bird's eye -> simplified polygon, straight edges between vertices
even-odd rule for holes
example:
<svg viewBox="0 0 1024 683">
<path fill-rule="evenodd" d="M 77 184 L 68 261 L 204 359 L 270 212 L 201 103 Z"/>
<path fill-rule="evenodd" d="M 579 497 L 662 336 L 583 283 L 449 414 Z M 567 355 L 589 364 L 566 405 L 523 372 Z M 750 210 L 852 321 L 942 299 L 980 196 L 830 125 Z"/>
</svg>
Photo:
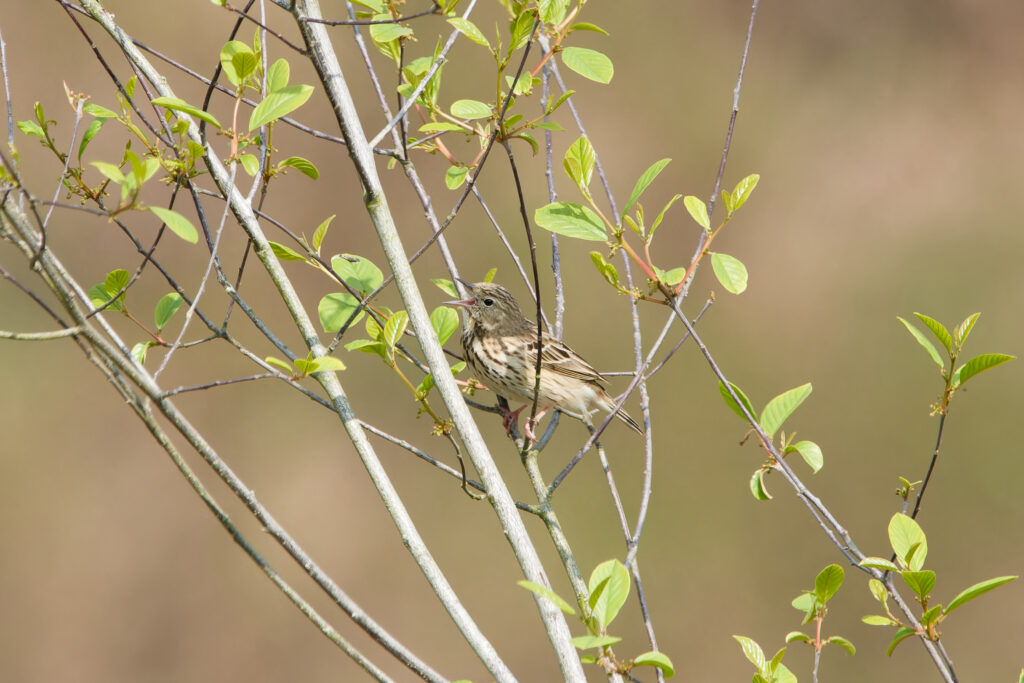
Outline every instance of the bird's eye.
<svg viewBox="0 0 1024 683">
<path fill-rule="evenodd" d="M 494 299 L 490 298 L 486 298 L 482 300 L 486 307 L 487 306 L 492 306 L 494 303 Z"/>
</svg>

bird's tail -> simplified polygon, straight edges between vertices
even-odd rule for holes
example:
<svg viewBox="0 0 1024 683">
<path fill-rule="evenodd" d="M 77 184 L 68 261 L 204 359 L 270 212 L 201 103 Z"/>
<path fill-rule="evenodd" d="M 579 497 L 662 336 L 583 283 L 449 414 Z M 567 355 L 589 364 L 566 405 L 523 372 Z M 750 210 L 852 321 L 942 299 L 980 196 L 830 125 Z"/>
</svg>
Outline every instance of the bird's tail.
<svg viewBox="0 0 1024 683">
<path fill-rule="evenodd" d="M 622 421 L 639 434 L 643 435 L 643 431 L 641 427 L 624 409 L 620 409 L 616 414 L 616 417 Z"/>
<path fill-rule="evenodd" d="M 643 431 L 639 423 L 623 409 L 619 409 L 615 414 L 615 416 L 639 434 L 643 435 Z M 602 403 L 602 407 L 609 412 L 614 409 L 617 399 L 613 399 L 609 396 L 605 395 L 605 399 Z"/>
</svg>

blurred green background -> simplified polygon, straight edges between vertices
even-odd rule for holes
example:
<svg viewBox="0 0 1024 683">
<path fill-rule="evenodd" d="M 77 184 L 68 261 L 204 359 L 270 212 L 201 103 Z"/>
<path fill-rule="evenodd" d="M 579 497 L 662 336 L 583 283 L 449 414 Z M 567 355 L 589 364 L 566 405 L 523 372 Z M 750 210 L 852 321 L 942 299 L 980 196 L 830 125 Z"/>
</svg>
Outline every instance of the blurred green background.
<svg viewBox="0 0 1024 683">
<path fill-rule="evenodd" d="M 762 3 L 757 22 L 724 186 L 756 171 L 762 182 L 715 246 L 747 263 L 751 288 L 739 298 L 725 293 L 703 267 L 685 307 L 694 314 L 713 288 L 718 299 L 698 328 L 725 371 L 760 406 L 777 393 L 810 380 L 815 393 L 786 426 L 823 447 L 826 467 L 813 477 L 800 462 L 794 466 L 870 555 L 887 555 L 886 522 L 898 508 L 897 477 L 922 478 L 939 424 L 928 412 L 941 387 L 933 365 L 895 318 L 920 310 L 950 325 L 982 310 L 967 351 L 1021 354 L 1024 154 L 1019 118 L 1024 110 L 1024 4 L 1013 2 L 869 2 Z M 361 674 L 284 599 L 229 539 L 125 405 L 69 341 L 0 343 L 0 586 L 0 680 L 150 681 L 351 680 Z M 654 493 L 639 558 L 659 643 L 686 682 L 748 680 L 752 670 L 730 635 L 745 634 L 773 653 L 801 618 L 788 604 L 828 563 L 844 561 L 779 477 L 769 478 L 772 503 L 753 501 L 747 481 L 763 457 L 718 395 L 715 378 L 689 343 L 651 383 L 656 448 Z M 178 403 L 277 518 L 359 604 L 446 676 L 488 680 L 403 547 L 336 418 L 278 383 L 249 383 L 179 396 Z M 575 34 L 571 43 L 606 51 L 617 67 L 610 87 L 593 84 L 564 71 L 621 206 L 638 174 L 659 157 L 675 159 L 644 198 L 650 213 L 676 192 L 707 197 L 718 167 L 750 3 L 696 2 L 590 2 L 583 16 L 612 34 Z M 979 580 L 1024 570 L 1021 446 L 1012 424 L 1021 398 L 1019 362 L 975 379 L 953 404 L 940 463 L 920 519 L 928 537 L 939 603 Z M 449 477 L 378 441 L 380 455 L 437 559 L 488 637 L 523 681 L 556 681 L 557 668 L 492 509 L 465 497 Z M 72 119 L 61 83 L 107 107 L 116 106 L 110 81 L 59 3 L 11 3 L 1 15 L 16 120 L 27 119 L 40 99 L 66 145 Z M 328 214 L 338 214 L 324 251 L 360 253 L 383 263 L 344 149 L 279 127 L 278 148 L 313 159 L 324 175 L 316 183 L 293 172 L 271 189 L 267 211 L 308 235 Z M 860 616 L 877 611 L 863 575 L 850 568 L 824 629 L 851 639 L 859 652 L 825 651 L 820 676 L 829 682 L 939 680 L 921 645 L 909 640 L 886 658 L 891 631 L 861 625 Z M 962 681 L 1016 681 L 1024 638 L 1024 585 L 1018 581 L 959 610 L 942 630 Z M 567 295 L 566 339 L 601 370 L 628 370 L 632 353 L 626 300 L 611 293 L 589 263 L 590 244 L 562 242 Z M 209 75 L 234 18 L 205 0 L 138 2 L 106 3 L 130 35 Z M 560 489 L 555 505 L 583 568 L 626 553 L 598 460 L 589 456 Z M 359 415 L 455 464 L 396 380 L 369 356 L 340 352 L 349 369 L 340 376 Z M 112 225 L 82 213 L 61 211 L 50 226 L 50 245 L 87 287 L 115 267 L 136 268 L 139 258 Z M 264 553 L 343 633 L 399 680 L 413 680 L 318 594 L 196 457 L 191 459 L 215 494 Z M 447 235 L 464 276 L 478 280 L 491 266 L 520 297 L 526 291 L 472 198 Z M 225 345 L 180 351 L 160 383 L 169 388 L 255 372 Z M 490 98 L 494 88 L 482 48 L 462 39 L 445 70 L 441 101 Z M 496 149 L 480 184 L 519 253 L 526 253 L 507 161 Z M 643 458 L 634 434 L 613 424 L 605 441 L 631 517 L 638 501 Z M 347 29 L 331 30 L 371 135 L 384 123 Z M 430 234 L 406 181 L 380 165 L 409 252 Z M 667 268 L 688 262 L 698 232 L 679 205 L 659 233 L 656 257 Z M 61 167 L 33 141 L 16 132 L 26 181 L 38 196 L 50 197 Z M 0 285 L 0 329 L 49 330 L 53 324 L 8 282 Z M 495 416 L 481 417 L 485 433 L 516 497 L 531 500 L 527 479 Z M 160 256 L 192 292 L 205 266 L 205 250 L 166 238 Z M 279 330 L 289 323 L 266 278 L 251 261 L 242 291 Z M 554 477 L 585 437 L 584 427 L 568 419 L 542 457 L 545 473 Z M 542 161 L 524 145 L 515 149 L 531 210 L 547 202 Z M 624 657 L 647 650 L 634 600 L 616 623 Z M 441 216 L 455 198 L 442 185 L 443 159 L 417 159 Z M 289 263 L 310 311 L 332 286 L 309 269 Z M 167 287 L 150 270 L 128 299 L 144 317 Z M 526 521 L 559 592 L 570 594 L 541 524 Z M 429 305 L 447 298 L 428 281 L 445 273 L 435 252 L 416 266 Z M 89 160 L 119 158 L 123 137 L 108 125 L 87 153 Z M 298 118 L 334 134 L 330 111 L 317 93 Z M 0 244 L 0 262 L 22 281 L 42 291 L 10 244 Z M 418 24 L 413 56 L 428 53 L 443 22 L 434 16 Z M 98 27 L 81 20 L 122 80 L 131 73 Z M 292 82 L 317 83 L 298 55 L 272 41 L 273 54 L 292 62 Z M 236 311 L 232 328 L 255 353 L 273 353 Z M 810 680 L 811 650 L 793 646 L 784 661 L 803 680 Z M 243 243 L 229 222 L 223 253 L 228 272 L 236 270 Z M 201 88 L 163 64 L 178 95 L 199 102 Z M 663 309 L 643 308 L 648 341 L 664 321 Z M 486 1 L 473 16 L 481 27 L 493 26 L 496 4 Z M 270 22 L 295 39 L 290 18 L 271 6 Z M 129 344 L 142 338 L 129 322 L 111 318 Z M 225 298 L 213 287 L 203 305 L 222 312 Z M 547 234 L 540 234 L 542 275 L 548 276 Z M 231 105 L 220 95 L 211 109 L 224 121 Z M 341 19 L 344 5 L 328 1 L 324 14 Z M 558 157 L 576 133 L 555 135 Z M 576 199 L 559 170 L 562 198 Z M 401 306 L 393 289 L 381 303 Z"/>
</svg>

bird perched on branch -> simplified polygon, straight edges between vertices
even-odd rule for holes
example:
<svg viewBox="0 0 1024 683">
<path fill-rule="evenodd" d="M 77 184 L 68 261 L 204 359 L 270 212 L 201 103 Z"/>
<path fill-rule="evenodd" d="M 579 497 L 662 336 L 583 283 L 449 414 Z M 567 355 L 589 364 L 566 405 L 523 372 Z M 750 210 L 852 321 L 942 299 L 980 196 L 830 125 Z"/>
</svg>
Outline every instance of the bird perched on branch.
<svg viewBox="0 0 1024 683">
<path fill-rule="evenodd" d="M 536 324 L 525 317 L 513 295 L 503 287 L 492 283 L 470 283 L 459 280 L 470 289 L 470 298 L 445 303 L 467 309 L 468 317 L 461 338 L 466 360 L 478 379 L 508 401 L 524 401 L 531 406 L 534 398 L 538 349 L 538 329 Z M 591 425 L 590 416 L 594 405 L 610 412 L 614 407 L 614 401 L 604 389 L 605 379 L 588 363 L 568 346 L 545 332 L 540 343 L 541 380 L 537 397 L 537 413 L 525 426 L 525 436 L 532 441 L 537 441 L 533 429 L 548 409 L 556 408 Z M 621 408 L 615 415 L 637 432 L 642 434 L 641 426 Z M 509 431 L 526 405 L 505 414 L 504 424 Z"/>
</svg>

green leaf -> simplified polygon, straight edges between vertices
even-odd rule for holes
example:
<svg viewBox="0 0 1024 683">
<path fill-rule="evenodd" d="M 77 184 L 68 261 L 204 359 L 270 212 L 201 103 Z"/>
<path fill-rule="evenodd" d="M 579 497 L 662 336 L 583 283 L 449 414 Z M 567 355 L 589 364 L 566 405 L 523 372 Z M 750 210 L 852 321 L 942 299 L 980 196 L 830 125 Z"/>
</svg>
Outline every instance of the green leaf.
<svg viewBox="0 0 1024 683">
<path fill-rule="evenodd" d="M 844 578 L 844 571 L 842 567 L 836 564 L 831 564 L 822 570 L 816 577 L 815 582 L 814 594 L 823 604 L 833 597 L 842 585 Z"/>
<path fill-rule="evenodd" d="M 165 295 L 159 300 L 154 310 L 154 319 L 157 330 L 161 330 L 167 323 L 177 310 L 181 307 L 184 302 L 183 298 L 176 292 L 172 292 Z"/>
<path fill-rule="evenodd" d="M 818 604 L 818 602 L 815 596 L 809 592 L 805 591 L 791 601 L 791 606 L 798 610 L 805 613 L 814 610 Z"/>
<path fill-rule="evenodd" d="M 931 330 L 934 335 L 946 349 L 948 353 L 952 355 L 952 337 L 946 328 L 942 324 L 928 316 L 920 313 L 915 312 L 914 315 Z"/>
<path fill-rule="evenodd" d="M 541 21 L 547 24 L 559 24 L 564 20 L 568 10 L 569 0 L 538 0 L 537 4 Z"/>
<path fill-rule="evenodd" d="M 497 271 L 497 267 L 492 267 L 486 272 L 482 282 L 492 283 Z"/>
<path fill-rule="evenodd" d="M 920 621 L 923 626 L 927 626 L 935 622 L 935 621 L 942 613 L 942 605 L 940 604 L 932 607 L 922 614 Z"/>
<path fill-rule="evenodd" d="M 457 298 L 459 295 L 452 281 L 447 279 L 439 278 L 435 278 L 431 280 L 437 287 L 450 296 Z"/>
<path fill-rule="evenodd" d="M 771 683 L 798 683 L 798 679 L 785 665 L 780 663 L 775 673 Z"/>
<path fill-rule="evenodd" d="M 546 587 L 527 580 L 518 580 L 517 585 L 527 589 L 539 597 L 549 600 L 551 602 L 563 612 L 571 616 L 575 616 L 577 611 L 567 602 L 550 589 Z"/>
<path fill-rule="evenodd" d="M 563 158 L 563 166 L 568 176 L 580 189 L 586 195 L 596 163 L 596 155 L 593 147 L 586 136 L 580 136 L 568 149 Z"/>
<path fill-rule="evenodd" d="M 252 75 L 255 71 L 258 63 L 254 52 L 239 51 L 232 55 L 231 63 L 240 79 L 245 79 Z"/>
<path fill-rule="evenodd" d="M 113 182 L 120 185 L 125 183 L 125 176 L 116 165 L 110 163 L 98 161 L 94 161 L 89 163 L 102 173 L 106 177 Z"/>
<path fill-rule="evenodd" d="M 310 372 L 341 371 L 347 368 L 341 360 L 332 356 L 325 356 L 314 360 L 316 369 L 310 370 Z"/>
<path fill-rule="evenodd" d="M 428 393 L 435 385 L 434 379 L 432 374 L 427 374 L 416 388 L 416 395 L 420 397 L 425 397 Z"/>
<path fill-rule="evenodd" d="M 481 31 L 471 22 L 465 19 L 458 17 L 454 17 L 447 20 L 450 25 L 451 25 L 473 42 L 486 47 L 491 51 L 491 47 L 487 39 Z"/>
<path fill-rule="evenodd" d="M 697 197 L 692 195 L 688 195 L 684 197 L 684 205 L 691 216 L 705 231 L 710 231 L 710 221 L 707 206 L 704 201 Z"/>
<path fill-rule="evenodd" d="M 249 130 L 253 131 L 286 115 L 303 105 L 308 100 L 314 89 L 311 85 L 296 85 L 286 87 L 267 95 L 252 111 L 249 122 Z"/>
<path fill-rule="evenodd" d="M 960 606 L 973 599 L 993 589 L 1017 579 L 1017 576 L 1003 576 L 986 580 L 975 584 L 969 587 L 957 595 L 944 610 L 944 614 L 948 614 Z"/>
<path fill-rule="evenodd" d="M 884 606 L 887 604 L 888 594 L 885 584 L 881 581 L 872 577 L 869 581 L 869 589 L 875 599 Z M 892 571 L 899 571 L 893 563 L 889 562 L 892 567 Z M 888 560 L 879 560 L 879 558 L 865 558 L 868 559 L 888 562 Z M 861 565 L 869 566 L 862 561 Z"/>
<path fill-rule="evenodd" d="M 465 181 L 469 169 L 462 166 L 450 166 L 447 170 L 445 176 L 445 183 L 448 189 L 454 190 L 461 186 Z"/>
<path fill-rule="evenodd" d="M 109 296 L 112 297 L 119 294 L 122 298 L 126 293 L 121 291 L 128 285 L 131 280 L 131 275 L 126 269 L 117 269 L 108 273 L 104 282 L 104 286 Z"/>
<path fill-rule="evenodd" d="M 732 209 L 729 213 L 730 215 L 741 207 L 746 201 L 756 186 L 760 178 L 759 174 L 750 174 L 741 180 L 735 187 L 731 195 L 730 194 Z"/>
<path fill-rule="evenodd" d="M 459 327 L 459 315 L 452 309 L 441 305 L 432 312 L 430 318 L 432 326 L 439 339 L 441 345 L 445 344 Z"/>
<path fill-rule="evenodd" d="M 461 99 L 454 102 L 451 106 L 451 114 L 457 118 L 476 119 L 483 119 L 491 117 L 493 113 L 490 106 L 480 101 L 469 99 Z"/>
<path fill-rule="evenodd" d="M 384 327 L 382 340 L 390 352 L 398 344 L 408 325 L 409 319 L 408 314 L 404 311 L 398 311 L 391 315 Z"/>
<path fill-rule="evenodd" d="M 565 129 L 562 125 L 554 121 L 548 121 L 544 122 L 539 122 L 532 124 L 532 127 L 537 129 L 555 131 L 564 131 Z"/>
<path fill-rule="evenodd" d="M 270 66 L 267 72 L 267 88 L 269 92 L 274 92 L 282 89 L 287 86 L 290 75 L 290 65 L 285 59 L 279 58 Z"/>
<path fill-rule="evenodd" d="M 26 120 L 17 122 L 17 126 L 21 132 L 27 135 L 36 137 L 41 139 L 45 139 L 45 132 L 41 126 L 33 121 Z"/>
<path fill-rule="evenodd" d="M 573 238 L 594 241 L 606 241 L 607 237 L 604 226 L 601 220 L 592 210 L 585 206 L 570 202 L 555 202 L 539 208 L 535 212 L 534 219 L 537 225 L 552 232 Z"/>
<path fill-rule="evenodd" d="M 79 162 L 87 146 L 103 126 L 105 123 L 105 119 L 94 119 L 87 128 L 84 134 L 78 150 L 78 155 L 77 155 Z"/>
<path fill-rule="evenodd" d="M 569 99 L 576 92 L 573 90 L 568 90 L 558 97 L 553 103 L 550 99 L 545 109 L 545 115 L 550 115 Z"/>
<path fill-rule="evenodd" d="M 319 172 L 316 166 L 311 162 L 303 157 L 295 156 L 291 156 L 278 163 L 278 169 L 289 167 L 294 168 L 305 175 L 315 180 L 319 178 Z"/>
<path fill-rule="evenodd" d="M 922 568 L 927 554 L 927 542 L 924 532 L 915 520 L 902 513 L 895 513 L 888 524 L 888 534 L 891 546 L 898 557 L 912 570 L 916 571 Z M 912 556 L 908 558 L 912 551 Z"/>
<path fill-rule="evenodd" d="M 346 350 L 352 351 L 356 349 L 365 353 L 375 354 L 386 361 L 388 360 L 388 354 L 383 343 L 376 341 L 365 339 L 359 339 L 345 345 Z"/>
<path fill-rule="evenodd" d="M 292 249 L 286 246 L 269 240 L 269 244 L 274 254 L 281 260 L 296 261 L 307 261 L 306 257 Z"/>
<path fill-rule="evenodd" d="M 793 631 L 786 634 L 785 639 L 784 639 L 787 644 L 794 641 L 799 642 L 811 642 L 810 637 L 803 633 L 799 631 Z"/>
<path fill-rule="evenodd" d="M 532 34 L 534 22 L 534 18 L 532 12 L 521 12 L 510 24 L 510 30 L 511 38 L 508 49 L 509 56 L 528 42 Z"/>
<path fill-rule="evenodd" d="M 332 258 L 331 262 L 332 270 L 352 288 L 365 296 L 377 289 L 383 282 L 383 275 L 378 267 L 364 257 L 351 254 L 341 254 Z"/>
<path fill-rule="evenodd" d="M 259 169 L 259 159 L 253 154 L 246 153 L 239 155 L 239 161 L 246 173 L 250 176 L 255 176 Z"/>
<path fill-rule="evenodd" d="M 619 216 L 625 216 L 632 208 L 636 203 L 641 195 L 667 165 L 671 160 L 669 157 L 656 162 L 643 172 L 636 182 L 627 203 Z"/>
<path fill-rule="evenodd" d="M 915 635 L 914 629 L 906 627 L 900 627 L 897 631 L 887 649 L 887 655 L 891 656 L 892 653 L 897 645 L 904 640 Z"/>
<path fill-rule="evenodd" d="M 131 356 L 141 365 L 145 365 L 148 349 L 158 343 L 154 341 L 146 341 L 144 342 L 140 342 L 135 344 L 130 351 Z"/>
<path fill-rule="evenodd" d="M 766 673 L 766 659 L 762 649 L 756 641 L 745 636 L 733 635 L 733 637 L 740 645 L 746 658 L 762 673 Z"/>
<path fill-rule="evenodd" d="M 961 385 L 974 376 L 996 366 L 1015 359 L 1015 356 L 998 353 L 993 353 L 976 356 L 958 368 L 955 374 L 959 385 Z"/>
<path fill-rule="evenodd" d="M 931 342 L 915 327 L 906 320 L 901 317 L 897 316 L 897 318 L 908 330 L 925 350 L 942 371 L 945 365 L 937 350 Z"/>
<path fill-rule="evenodd" d="M 728 406 L 743 420 L 748 420 L 740 406 L 732 397 L 724 384 L 720 380 L 719 385 L 720 393 Z M 742 404 L 747 410 L 751 416 L 756 417 L 756 412 L 750 401 L 741 389 L 730 381 L 730 386 Z"/>
<path fill-rule="evenodd" d="M 596 251 L 591 251 L 590 256 L 592 261 L 605 280 L 610 284 L 617 287 L 619 282 L 619 276 L 614 266 L 606 261 L 604 255 Z"/>
<path fill-rule="evenodd" d="M 582 30 L 585 31 L 591 31 L 599 33 L 603 35 L 610 35 L 607 31 L 600 27 L 591 23 L 585 22 L 580 22 L 572 25 L 569 32 Z"/>
<path fill-rule="evenodd" d="M 886 571 L 899 571 L 899 567 L 894 563 L 886 559 L 877 557 L 866 557 L 858 563 L 864 567 L 879 569 Z"/>
<path fill-rule="evenodd" d="M 521 132 L 513 136 L 514 139 L 520 139 L 526 141 L 531 146 L 534 157 L 538 154 L 540 149 L 539 144 L 535 138 L 531 135 L 525 132 Z"/>
<path fill-rule="evenodd" d="M 299 373 L 304 376 L 308 375 L 317 370 L 318 364 L 310 358 L 300 359 L 297 358 L 294 362 L 294 366 Z"/>
<path fill-rule="evenodd" d="M 893 626 L 899 623 L 885 616 L 877 615 L 866 615 L 860 619 L 864 624 L 875 626 Z"/>
<path fill-rule="evenodd" d="M 679 284 L 685 278 L 687 271 L 687 267 L 679 267 L 666 271 L 655 266 L 655 272 L 659 280 L 670 286 L 674 286 Z"/>
<path fill-rule="evenodd" d="M 603 636 L 586 635 L 572 638 L 569 640 L 577 649 L 584 650 L 595 648 L 601 648 L 609 646 L 621 641 L 623 638 L 612 636 Z"/>
<path fill-rule="evenodd" d="M 749 484 L 751 492 L 756 500 L 765 501 L 771 500 L 772 497 L 766 488 L 764 481 L 764 476 L 768 473 L 762 469 L 758 469 L 753 474 L 750 480 Z"/>
<path fill-rule="evenodd" d="M 561 54 L 562 60 L 566 67 L 586 78 L 607 85 L 612 80 L 614 73 L 614 68 L 610 59 L 602 53 L 591 49 L 571 46 L 564 48 Z"/>
<path fill-rule="evenodd" d="M 396 23 L 384 23 L 382 24 L 372 24 L 369 29 L 371 37 L 376 43 L 389 43 L 400 38 L 412 35 L 414 30 Z M 373 21 L 389 21 L 393 19 L 389 14 L 381 13 L 373 17 Z"/>
<path fill-rule="evenodd" d="M 769 436 L 773 436 L 786 420 L 802 403 L 812 393 L 812 386 L 809 382 L 782 393 L 769 401 L 762 413 L 759 421 L 763 429 Z"/>
<path fill-rule="evenodd" d="M 111 294 L 108 293 L 103 283 L 93 285 L 89 292 L 89 298 L 94 308 L 99 308 L 112 299 Z M 108 310 L 123 311 L 120 300 L 108 306 Z"/>
<path fill-rule="evenodd" d="M 446 122 L 430 122 L 420 126 L 419 131 L 425 133 L 430 133 L 444 131 L 452 131 L 468 133 L 464 127 L 454 123 Z"/>
<path fill-rule="evenodd" d="M 83 111 L 97 118 L 118 118 L 119 115 L 115 112 L 103 106 L 93 103 L 86 103 L 83 107 Z"/>
<path fill-rule="evenodd" d="M 589 590 L 593 592 L 600 583 L 607 581 L 605 588 L 593 608 L 593 614 L 604 628 L 610 625 L 620 611 L 628 596 L 630 587 L 630 578 L 629 573 L 625 566 L 617 560 L 613 559 L 599 564 L 591 574 L 588 585 Z"/>
<path fill-rule="evenodd" d="M 150 206 L 149 210 L 157 216 L 167 227 L 184 240 L 190 243 L 195 244 L 198 240 L 198 234 L 196 229 L 186 217 L 175 211 L 155 206 Z"/>
<path fill-rule="evenodd" d="M 648 651 L 636 656 L 633 660 L 633 666 L 652 666 L 661 670 L 667 679 L 674 676 L 675 671 L 674 666 L 668 656 L 661 652 L 655 651 Z"/>
<path fill-rule="evenodd" d="M 521 74 L 517 80 L 514 76 L 505 76 L 506 87 L 513 90 L 512 91 L 515 96 L 532 94 L 533 88 L 541 83 L 541 79 L 531 76 L 528 74 Z M 506 123 L 506 127 L 510 128 L 515 124 L 511 117 Z M 522 116 L 517 115 L 516 121 Z"/>
<path fill-rule="evenodd" d="M 359 307 L 359 301 L 348 292 L 328 294 L 321 299 L 318 305 L 318 313 L 321 324 L 325 332 L 332 333 L 337 333 Z M 352 325 L 356 324 L 365 314 L 365 310 L 361 310 L 352 321 Z"/>
<path fill-rule="evenodd" d="M 314 232 L 312 240 L 313 249 L 319 254 L 320 248 L 331 223 L 337 214 L 333 214 L 320 223 Z"/>
<path fill-rule="evenodd" d="M 747 288 L 748 280 L 748 273 L 743 263 L 734 257 L 718 252 L 711 252 L 711 258 L 712 268 L 718 280 L 727 291 L 734 294 L 741 294 Z"/>
<path fill-rule="evenodd" d="M 961 347 L 967 338 L 981 314 L 979 311 L 967 317 L 954 331 L 954 340 L 957 348 Z"/>
<path fill-rule="evenodd" d="M 272 356 L 268 356 L 263 360 L 268 364 L 274 366 L 290 375 L 293 371 L 293 366 L 285 361 Z"/>
<path fill-rule="evenodd" d="M 178 98 L 172 97 L 159 97 L 152 100 L 152 104 L 163 107 L 167 109 L 178 111 L 188 114 L 213 125 L 219 129 L 223 129 L 218 120 L 211 114 Z"/>
<path fill-rule="evenodd" d="M 240 85 L 244 77 L 243 75 L 239 74 L 236 68 L 235 55 L 242 54 L 251 56 L 253 67 L 256 64 L 255 55 L 250 47 L 241 41 L 229 41 L 223 47 L 220 54 L 220 62 L 226 78 L 236 87 Z M 239 63 L 242 67 L 246 66 L 244 57 Z"/>
<path fill-rule="evenodd" d="M 804 440 L 791 445 L 786 448 L 786 453 L 795 451 L 799 453 L 806 463 L 812 470 L 813 473 L 817 473 L 823 465 L 823 455 L 819 446 L 815 443 L 810 441 Z"/>
<path fill-rule="evenodd" d="M 847 639 L 840 636 L 830 636 L 826 642 L 838 645 L 843 649 L 847 651 L 850 655 L 854 655 L 856 652 L 855 646 Z"/>
</svg>

